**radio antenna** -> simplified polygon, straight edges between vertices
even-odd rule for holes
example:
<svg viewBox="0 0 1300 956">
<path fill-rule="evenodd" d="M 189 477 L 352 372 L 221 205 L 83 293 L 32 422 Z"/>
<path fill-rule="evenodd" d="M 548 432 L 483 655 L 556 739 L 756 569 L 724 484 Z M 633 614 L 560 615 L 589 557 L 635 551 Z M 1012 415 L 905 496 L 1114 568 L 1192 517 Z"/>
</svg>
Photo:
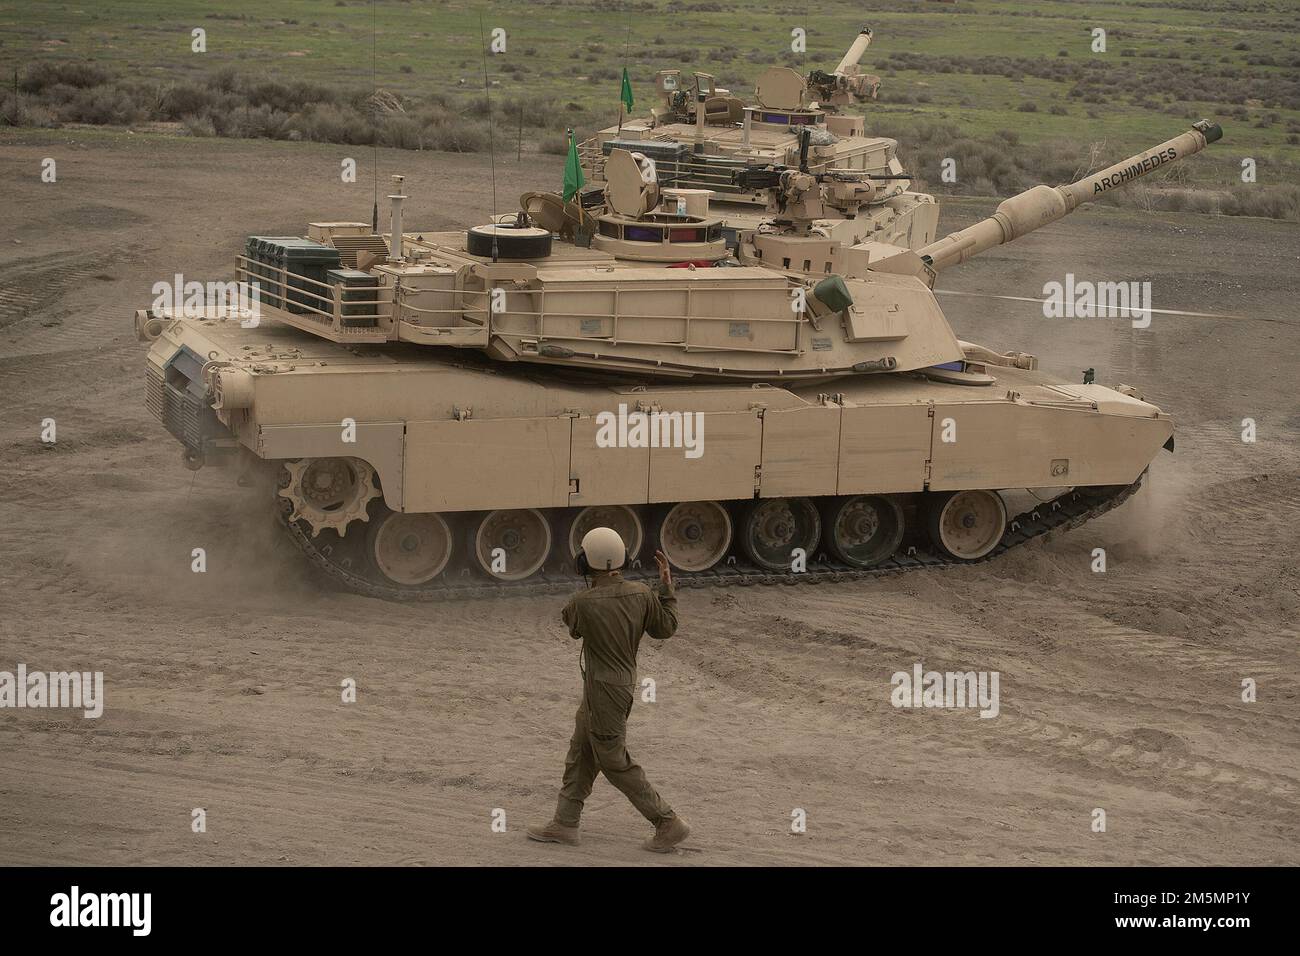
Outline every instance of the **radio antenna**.
<svg viewBox="0 0 1300 956">
<path fill-rule="evenodd" d="M 374 201 L 372 209 L 372 233 L 378 233 L 379 162 L 378 153 L 378 129 L 376 123 L 374 131 L 374 139 L 372 143 L 372 151 L 374 171 Z M 377 72 L 377 0 L 372 0 L 372 108 L 377 108 L 378 101 Z"/>
<path fill-rule="evenodd" d="M 488 50 L 481 11 L 479 17 L 480 25 L 480 38 L 482 47 L 484 87 L 489 129 L 489 149 L 492 196 L 492 259 L 494 263 L 498 261 L 497 208 L 496 197 L 494 138 L 488 67 Z"/>
</svg>

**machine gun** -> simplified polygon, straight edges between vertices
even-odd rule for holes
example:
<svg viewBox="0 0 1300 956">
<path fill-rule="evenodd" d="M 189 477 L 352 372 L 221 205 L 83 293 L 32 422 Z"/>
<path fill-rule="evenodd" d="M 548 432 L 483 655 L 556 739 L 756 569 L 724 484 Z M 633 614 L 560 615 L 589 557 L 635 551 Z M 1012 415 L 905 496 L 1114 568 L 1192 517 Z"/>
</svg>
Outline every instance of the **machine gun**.
<svg viewBox="0 0 1300 956">
<path fill-rule="evenodd" d="M 886 198 L 876 183 L 894 181 L 910 182 L 912 176 L 906 173 L 890 174 L 871 173 L 855 170 L 828 170 L 810 174 L 807 161 L 810 136 L 808 129 L 801 129 L 799 163 L 797 168 L 781 164 L 742 168 L 732 172 L 732 183 L 745 191 L 769 191 L 768 211 L 784 220 L 807 223 L 817 219 L 838 218 L 854 218 L 861 206 Z"/>
</svg>

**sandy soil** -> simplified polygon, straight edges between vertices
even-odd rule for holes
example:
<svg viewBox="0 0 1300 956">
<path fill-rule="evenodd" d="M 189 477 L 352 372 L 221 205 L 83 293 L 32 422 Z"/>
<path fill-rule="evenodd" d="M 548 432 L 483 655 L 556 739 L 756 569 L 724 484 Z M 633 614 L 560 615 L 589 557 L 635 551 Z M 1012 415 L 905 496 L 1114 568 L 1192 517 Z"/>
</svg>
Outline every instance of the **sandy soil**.
<svg viewBox="0 0 1300 956">
<path fill-rule="evenodd" d="M 658 700 L 633 711 L 631 750 L 696 830 L 693 853 L 659 859 L 637 849 L 648 829 L 616 790 L 598 781 L 579 850 L 529 844 L 521 829 L 550 814 L 578 689 L 576 651 L 558 622 L 559 598 L 404 607 L 328 590 L 271 527 L 264 506 L 220 472 L 183 470 L 176 444 L 144 410 L 142 349 L 130 332 L 130 316 L 171 273 L 224 278 L 245 233 L 297 234 L 309 219 L 369 219 L 371 186 L 339 183 L 340 147 L 94 136 L 77 143 L 9 133 L 0 138 L 5 224 L 0 257 L 0 668 L 104 670 L 107 710 L 99 721 L 52 710 L 0 710 L 0 863 L 447 863 L 1296 864 L 1300 803 L 1297 716 L 1300 484 L 1296 358 L 1300 353 L 1300 228 L 1293 224 L 1089 209 L 943 276 L 942 289 L 1031 297 L 1067 269 L 1097 279 L 1153 279 L 1157 308 L 1238 314 L 1236 320 L 1157 316 L 1147 332 L 1119 320 L 1045 320 L 1034 304 L 951 295 L 942 300 L 963 337 L 1040 354 L 1045 367 L 1072 377 L 1091 365 L 1102 382 L 1132 382 L 1178 417 L 1177 454 L 1162 454 L 1139 498 L 1087 528 L 979 567 L 840 586 L 684 593 L 680 634 L 643 652 L 642 674 L 657 680 Z M 481 221 L 491 202 L 484 157 L 385 153 L 382 172 L 406 172 L 412 229 Z M 936 670 L 983 669 L 1001 672 L 1001 715 L 892 709 L 888 675 L 919 661 Z M 560 183 L 560 158 L 505 159 L 497 169 L 497 203 L 504 212 L 522 190 Z M 949 205 L 943 226 L 963 226 L 991 205 Z M 43 449 L 37 434 L 43 417 L 58 420 L 58 446 Z M 209 574 L 190 573 L 190 548 L 207 548 Z M 44 156 L 58 159 L 58 184 L 38 181 Z M 357 680 L 359 703 L 343 706 L 338 684 Z M 1108 573 L 1090 572 L 1092 548 L 1108 550 Z M 1258 443 L 1239 441 L 1242 418 L 1258 421 Z M 793 808 L 807 810 L 808 833 L 789 833 Z M 207 833 L 190 832 L 194 807 L 207 809 Z M 1090 832 L 1093 808 L 1107 810 L 1107 833 Z M 1240 701 L 1245 677 L 1258 681 L 1258 703 Z M 493 808 L 506 810 L 507 833 L 491 832 Z"/>
</svg>

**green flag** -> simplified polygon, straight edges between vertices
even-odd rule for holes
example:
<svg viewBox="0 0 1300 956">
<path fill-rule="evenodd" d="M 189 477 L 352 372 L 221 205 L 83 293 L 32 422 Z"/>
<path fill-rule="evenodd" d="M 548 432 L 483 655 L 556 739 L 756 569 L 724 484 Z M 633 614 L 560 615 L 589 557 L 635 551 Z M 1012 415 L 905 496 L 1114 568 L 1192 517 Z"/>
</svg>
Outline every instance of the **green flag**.
<svg viewBox="0 0 1300 956">
<path fill-rule="evenodd" d="M 585 179 L 579 160 L 575 137 L 572 129 L 568 129 L 567 134 L 569 145 L 568 155 L 565 166 L 563 185 L 563 199 L 568 202 L 584 185 Z"/>
<path fill-rule="evenodd" d="M 623 68 L 620 98 L 626 112 L 630 114 L 633 108 L 634 101 L 628 72 L 626 66 Z"/>
</svg>

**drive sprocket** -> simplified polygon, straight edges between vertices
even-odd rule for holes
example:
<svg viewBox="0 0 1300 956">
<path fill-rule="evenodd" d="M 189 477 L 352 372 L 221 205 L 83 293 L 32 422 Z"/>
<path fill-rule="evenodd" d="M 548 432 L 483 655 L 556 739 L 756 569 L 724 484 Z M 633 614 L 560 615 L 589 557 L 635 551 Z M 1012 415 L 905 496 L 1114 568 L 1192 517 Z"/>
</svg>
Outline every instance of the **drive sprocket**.
<svg viewBox="0 0 1300 956">
<path fill-rule="evenodd" d="M 366 461 L 354 457 L 310 458 L 284 462 L 280 477 L 279 496 L 287 500 L 289 508 L 287 516 L 290 521 L 303 519 L 311 527 L 313 538 L 329 527 L 344 537 L 348 525 L 356 520 L 369 521 L 368 503 L 380 494 L 374 470 Z"/>
</svg>

